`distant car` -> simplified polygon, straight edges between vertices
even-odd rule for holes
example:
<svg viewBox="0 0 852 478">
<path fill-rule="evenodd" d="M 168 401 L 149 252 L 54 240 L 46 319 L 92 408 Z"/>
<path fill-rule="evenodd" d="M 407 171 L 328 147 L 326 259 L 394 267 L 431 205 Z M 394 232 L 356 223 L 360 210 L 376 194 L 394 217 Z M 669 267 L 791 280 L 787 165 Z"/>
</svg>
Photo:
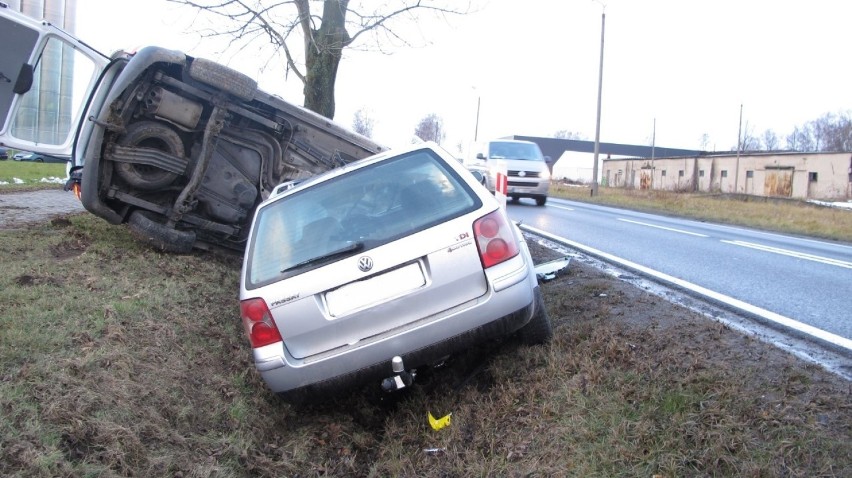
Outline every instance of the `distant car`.
<svg viewBox="0 0 852 478">
<path fill-rule="evenodd" d="M 28 152 L 20 152 L 13 155 L 13 160 L 17 161 L 30 162 L 55 163 L 65 163 L 68 161 L 66 159 L 53 157 L 36 153 Z"/>
<path fill-rule="evenodd" d="M 39 162 L 44 162 L 44 156 L 35 153 L 25 152 L 19 152 L 14 155 L 13 158 L 16 161 Z"/>
<path fill-rule="evenodd" d="M 0 160 L 7 160 L 9 157 L 8 152 L 9 151 L 5 148 L 0 147 Z"/>
<path fill-rule="evenodd" d="M 518 227 L 508 219 L 504 209 L 465 167 L 432 142 L 376 155 L 307 180 L 262 202 L 253 219 L 242 270 L 240 295 L 242 321 L 252 348 L 256 367 L 270 389 L 293 401 L 339 394 L 343 388 L 374 379 L 389 391 L 412 383 L 416 370 L 441 363 L 447 356 L 477 344 L 517 332 L 524 343 L 535 344 L 550 340 L 552 331 L 527 245 Z"/>
</svg>

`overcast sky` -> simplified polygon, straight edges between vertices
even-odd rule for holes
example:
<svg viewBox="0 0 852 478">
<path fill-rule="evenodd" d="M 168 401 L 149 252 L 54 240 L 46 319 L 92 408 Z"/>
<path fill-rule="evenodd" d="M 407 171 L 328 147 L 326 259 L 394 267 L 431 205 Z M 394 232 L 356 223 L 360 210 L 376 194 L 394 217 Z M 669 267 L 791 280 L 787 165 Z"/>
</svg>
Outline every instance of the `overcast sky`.
<svg viewBox="0 0 852 478">
<path fill-rule="evenodd" d="M 794 127 L 829 113 L 852 111 L 852 63 L 848 54 L 852 39 L 852 2 L 844 0 L 775 1 L 767 0 L 608 0 L 606 6 L 601 141 L 650 145 L 656 119 L 656 146 L 699 149 L 706 133 L 708 150 L 735 148 L 741 103 L 744 123 L 756 136 L 771 128 L 783 139 Z M 602 3 L 590 0 L 480 0 L 478 12 L 444 21 L 427 19 L 404 30 L 415 47 L 395 49 L 391 55 L 366 51 L 347 51 L 337 80 L 337 122 L 350 127 L 355 110 L 366 107 L 375 121 L 374 139 L 392 146 L 409 142 L 418 120 L 433 112 L 443 119 L 448 133 L 444 146 L 453 151 L 459 143 L 465 148 L 473 140 L 480 101 L 478 140 L 509 135 L 552 136 L 557 130 L 569 130 L 594 140 L 600 51 Z M 294 76 L 284 80 L 283 68 L 258 53 L 220 54 L 222 45 L 210 40 L 201 41 L 191 32 L 192 12 L 161 0 L 79 0 L 77 36 L 108 54 L 115 49 L 151 45 L 165 46 L 228 64 L 257 79 L 262 89 L 302 105 L 301 84 Z"/>
</svg>

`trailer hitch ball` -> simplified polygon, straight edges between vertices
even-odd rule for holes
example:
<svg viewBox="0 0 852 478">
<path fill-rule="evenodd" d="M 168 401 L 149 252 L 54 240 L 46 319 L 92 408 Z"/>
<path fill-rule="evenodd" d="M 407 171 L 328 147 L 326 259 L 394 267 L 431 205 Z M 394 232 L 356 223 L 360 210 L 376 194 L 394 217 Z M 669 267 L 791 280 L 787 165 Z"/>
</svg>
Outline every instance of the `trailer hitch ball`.
<svg viewBox="0 0 852 478">
<path fill-rule="evenodd" d="M 402 389 L 412 384 L 415 377 L 415 371 L 413 370 L 409 372 L 405 370 L 402 358 L 398 356 L 394 356 L 391 361 L 392 369 L 395 375 L 384 379 L 381 385 L 383 390 L 390 392 Z"/>
<path fill-rule="evenodd" d="M 399 356 L 394 356 L 392 359 L 392 368 L 393 372 L 398 374 L 403 372 L 404 370 L 404 366 L 402 358 Z"/>
</svg>

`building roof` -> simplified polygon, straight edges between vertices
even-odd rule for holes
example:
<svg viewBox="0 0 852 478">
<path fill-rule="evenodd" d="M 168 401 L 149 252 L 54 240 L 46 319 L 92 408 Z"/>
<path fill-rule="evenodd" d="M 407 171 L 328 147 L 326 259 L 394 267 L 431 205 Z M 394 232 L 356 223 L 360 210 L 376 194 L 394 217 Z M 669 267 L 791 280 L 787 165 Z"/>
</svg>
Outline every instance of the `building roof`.
<svg viewBox="0 0 852 478">
<path fill-rule="evenodd" d="M 599 147 L 599 154 L 629 157 L 650 158 L 653 150 L 653 156 L 657 158 L 685 156 L 695 156 L 703 153 L 702 151 L 661 147 L 657 146 L 634 145 L 600 142 Z M 514 135 L 506 139 L 526 140 L 537 143 L 545 156 L 549 156 L 554 161 L 558 160 L 565 151 L 593 153 L 595 142 L 591 141 Z"/>
</svg>

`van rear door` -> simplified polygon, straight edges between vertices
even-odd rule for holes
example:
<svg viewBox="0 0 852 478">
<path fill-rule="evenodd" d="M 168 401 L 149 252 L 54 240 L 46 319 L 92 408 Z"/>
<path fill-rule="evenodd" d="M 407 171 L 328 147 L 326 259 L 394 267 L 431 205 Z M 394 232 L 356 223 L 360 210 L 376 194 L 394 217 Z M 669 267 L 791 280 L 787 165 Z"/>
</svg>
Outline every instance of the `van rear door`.
<svg viewBox="0 0 852 478">
<path fill-rule="evenodd" d="M 47 22 L 33 19 L 13 10 L 4 3 L 0 4 L 0 104 L 0 145 L 65 158 L 71 158 L 75 135 L 91 92 L 109 59 L 65 32 Z"/>
</svg>

